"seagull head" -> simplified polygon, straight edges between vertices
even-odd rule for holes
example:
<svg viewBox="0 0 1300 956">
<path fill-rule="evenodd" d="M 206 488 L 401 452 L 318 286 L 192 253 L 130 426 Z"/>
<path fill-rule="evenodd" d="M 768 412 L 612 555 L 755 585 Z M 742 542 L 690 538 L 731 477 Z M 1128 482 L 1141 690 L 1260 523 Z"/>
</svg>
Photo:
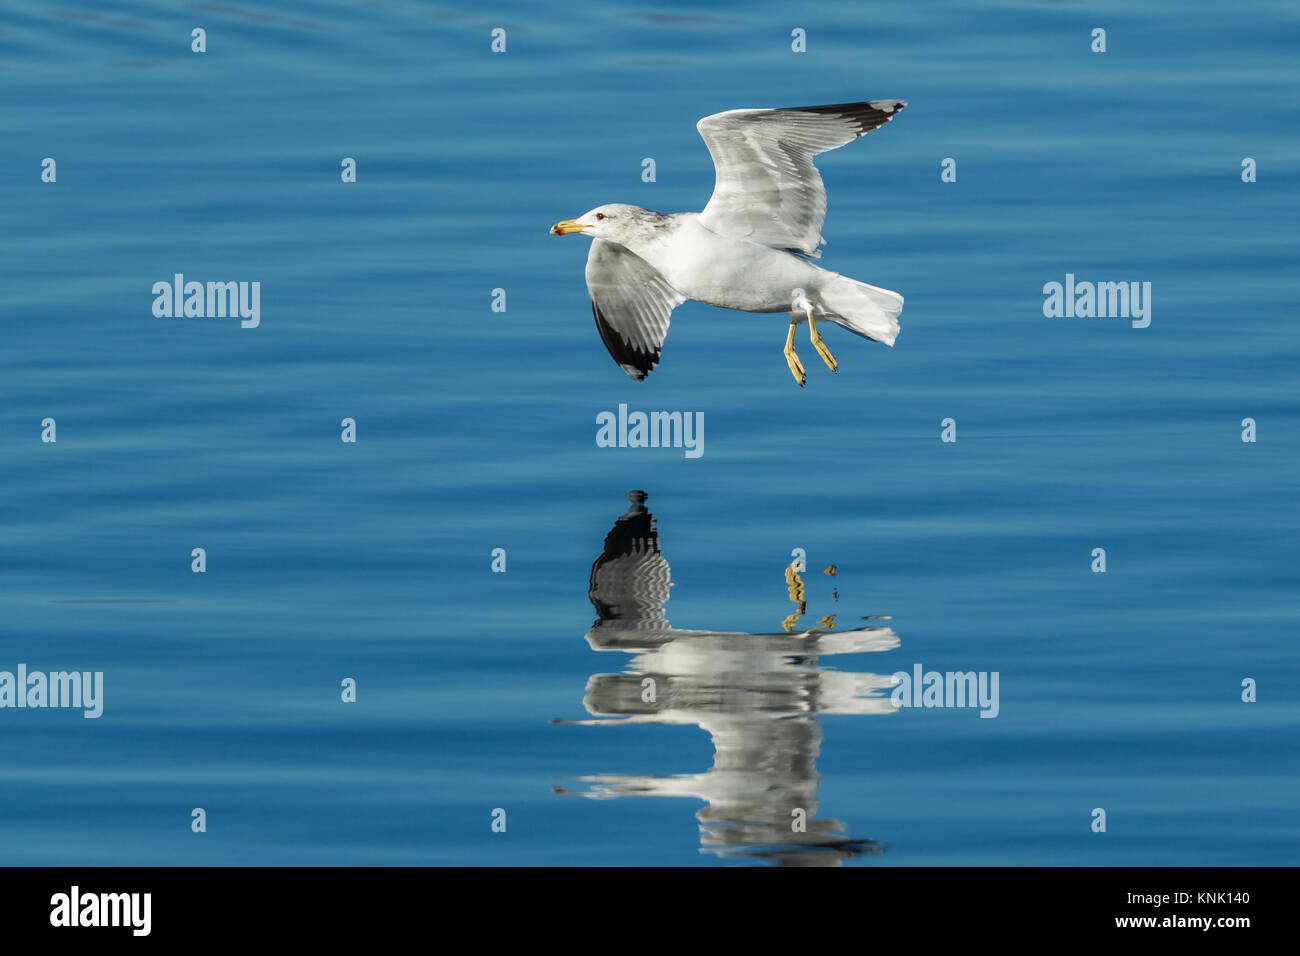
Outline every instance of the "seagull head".
<svg viewBox="0 0 1300 956">
<path fill-rule="evenodd" d="M 619 241 L 642 223 L 646 211 L 636 206 L 615 203 L 598 206 L 577 218 L 559 222 L 550 228 L 551 235 L 564 235 L 578 233 L 596 238 Z"/>
</svg>

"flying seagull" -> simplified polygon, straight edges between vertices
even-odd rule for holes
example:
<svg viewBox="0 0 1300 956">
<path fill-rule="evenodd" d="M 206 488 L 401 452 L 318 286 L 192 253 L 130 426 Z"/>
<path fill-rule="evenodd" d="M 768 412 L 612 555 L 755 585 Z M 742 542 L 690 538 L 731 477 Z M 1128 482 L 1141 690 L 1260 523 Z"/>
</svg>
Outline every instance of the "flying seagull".
<svg viewBox="0 0 1300 956">
<path fill-rule="evenodd" d="M 717 183 L 703 212 L 665 214 L 618 202 L 599 206 L 579 217 L 554 224 L 551 235 L 582 234 L 593 237 L 585 273 L 598 331 L 616 363 L 633 379 L 642 380 L 657 366 L 673 308 L 688 299 L 738 311 L 792 314 L 783 354 L 797 383 L 803 387 L 807 377 L 794 345 L 795 327 L 807 320 L 811 342 L 833 373 L 839 365 L 817 330 L 817 319 L 826 319 L 864 337 L 893 346 L 904 299 L 899 294 L 823 269 L 809 260 L 819 257 L 827 201 L 824 186 L 812 159 L 882 126 L 907 104 L 897 99 L 777 109 L 735 109 L 705 117 L 696 125 L 714 160 Z"/>
</svg>

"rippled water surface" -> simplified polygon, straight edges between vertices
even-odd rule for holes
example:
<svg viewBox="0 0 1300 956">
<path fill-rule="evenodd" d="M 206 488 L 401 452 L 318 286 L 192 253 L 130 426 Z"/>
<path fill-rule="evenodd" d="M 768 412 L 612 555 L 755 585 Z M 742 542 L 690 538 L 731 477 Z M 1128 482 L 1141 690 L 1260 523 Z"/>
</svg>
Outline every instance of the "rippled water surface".
<svg viewBox="0 0 1300 956">
<path fill-rule="evenodd" d="M 708 12 L 683 4 L 178 3 L 68 1 L 0 9 L 0 669 L 103 671 L 105 713 L 0 708 L 0 862 L 11 864 L 1294 864 L 1300 783 L 1297 635 L 1297 190 L 1296 9 L 1292 3 L 1198 4 L 763 4 Z M 898 98 L 910 104 L 889 126 L 818 160 L 830 195 L 824 265 L 907 297 L 893 350 L 829 329 L 840 372 L 832 377 L 801 338 L 809 385 L 796 388 L 781 356 L 786 319 L 685 304 L 677 310 L 659 370 L 633 383 L 604 354 L 583 284 L 586 239 L 548 237 L 550 224 L 616 200 L 668 211 L 701 209 L 714 175 L 694 121 L 722 109 Z M 1152 321 L 1044 318 L 1042 287 L 1066 277 L 1152 283 Z M 261 283 L 261 321 L 154 317 L 152 285 L 175 276 Z M 704 451 L 597 447 L 595 417 L 619 407 L 704 413 Z M 923 670 L 998 673 L 997 718 L 972 708 L 894 709 L 891 674 Z M 357 183 L 340 182 L 342 157 L 356 159 Z M 1107 29 L 1107 53 L 1090 52 L 1093 28 Z M 207 53 L 190 52 L 193 28 L 206 29 Z"/>
</svg>

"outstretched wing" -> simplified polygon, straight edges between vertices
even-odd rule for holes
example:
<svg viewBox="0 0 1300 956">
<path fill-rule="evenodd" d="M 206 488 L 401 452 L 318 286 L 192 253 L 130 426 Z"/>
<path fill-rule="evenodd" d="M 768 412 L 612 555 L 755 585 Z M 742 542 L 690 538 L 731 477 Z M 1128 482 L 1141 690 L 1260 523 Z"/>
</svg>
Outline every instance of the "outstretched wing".
<svg viewBox="0 0 1300 956">
<path fill-rule="evenodd" d="M 819 257 L 827 195 L 812 157 L 841 146 L 890 121 L 907 103 L 895 99 L 855 103 L 776 109 L 740 109 L 714 114 L 699 121 L 697 128 L 708 147 L 717 171 L 713 194 L 699 220 L 716 233 Z"/>
<path fill-rule="evenodd" d="M 593 238 L 586 267 L 586 279 L 597 327 L 604 343 L 615 361 L 632 379 L 643 380 L 658 364 L 661 347 L 667 334 L 671 311 L 686 298 L 669 285 L 647 262 L 620 244 Z"/>
</svg>

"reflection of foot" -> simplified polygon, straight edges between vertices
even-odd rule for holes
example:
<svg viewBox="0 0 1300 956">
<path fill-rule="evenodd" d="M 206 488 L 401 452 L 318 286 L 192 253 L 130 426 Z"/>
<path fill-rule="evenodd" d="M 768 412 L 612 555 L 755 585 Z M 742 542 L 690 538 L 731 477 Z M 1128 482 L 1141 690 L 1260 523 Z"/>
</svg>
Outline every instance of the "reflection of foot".
<svg viewBox="0 0 1300 956">
<path fill-rule="evenodd" d="M 806 613 L 806 592 L 804 584 L 794 562 L 785 568 L 785 578 L 788 588 L 789 599 L 797 605 L 797 610 L 786 618 L 782 623 L 783 629 L 788 633 L 792 633 L 796 622 Z"/>
<path fill-rule="evenodd" d="M 806 382 L 806 372 L 796 353 L 794 342 L 794 338 L 796 322 L 795 318 L 792 314 L 786 343 L 784 349 L 784 354 L 789 368 L 798 385 L 802 388 Z"/>
<path fill-rule="evenodd" d="M 811 309 L 807 314 L 810 330 L 810 337 L 813 344 L 827 366 L 833 373 L 837 373 L 838 363 L 834 356 L 826 345 L 817 328 L 813 313 Z"/>
</svg>

